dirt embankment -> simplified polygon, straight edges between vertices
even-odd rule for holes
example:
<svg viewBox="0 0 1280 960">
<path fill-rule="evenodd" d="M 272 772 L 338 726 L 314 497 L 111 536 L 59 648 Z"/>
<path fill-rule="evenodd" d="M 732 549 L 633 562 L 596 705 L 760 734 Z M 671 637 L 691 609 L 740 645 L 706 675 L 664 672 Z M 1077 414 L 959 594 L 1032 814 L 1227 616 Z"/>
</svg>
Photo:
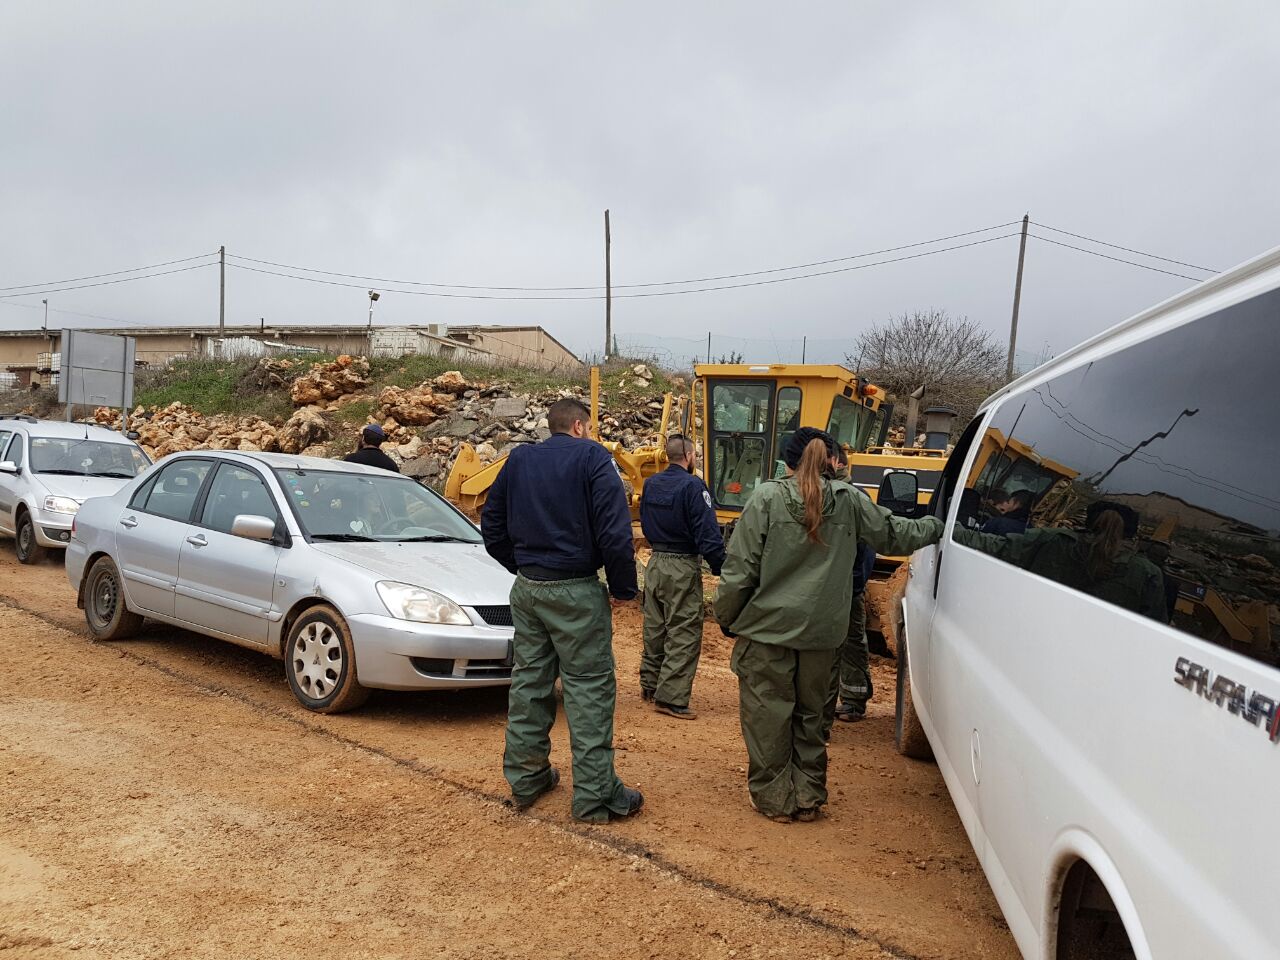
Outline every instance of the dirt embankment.
<svg viewBox="0 0 1280 960">
<path fill-rule="evenodd" d="M 615 643 L 619 664 L 618 767 L 625 780 L 645 790 L 647 808 L 635 821 L 587 828 L 569 819 L 567 732 L 559 722 L 553 755 L 567 782 L 525 816 L 508 811 L 500 766 L 505 696 L 499 691 L 452 694 L 379 694 L 358 714 L 334 717 L 310 715 L 292 701 L 278 663 L 237 648 L 157 625 L 130 643 L 90 644 L 60 567 L 19 567 L 0 543 L 0 631 L 11 637 L 5 693 L 0 699 L 0 954 L 25 957 L 294 956 L 597 957 L 803 957 L 1014 958 L 1015 950 L 934 767 L 902 760 L 891 749 L 892 661 L 877 661 L 870 720 L 837 728 L 831 749 L 831 816 L 814 824 L 770 824 L 747 807 L 734 678 L 727 668 L 728 643 L 710 629 L 694 697 L 702 718 L 691 724 L 652 713 L 638 696 L 639 611 L 618 610 Z"/>
</svg>

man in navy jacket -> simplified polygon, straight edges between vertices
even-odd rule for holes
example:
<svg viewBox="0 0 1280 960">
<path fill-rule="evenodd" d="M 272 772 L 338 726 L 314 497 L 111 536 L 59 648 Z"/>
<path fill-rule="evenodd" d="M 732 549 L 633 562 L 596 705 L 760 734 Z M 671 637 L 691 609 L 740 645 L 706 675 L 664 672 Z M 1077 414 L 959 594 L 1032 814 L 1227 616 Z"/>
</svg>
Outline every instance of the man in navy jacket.
<svg viewBox="0 0 1280 960">
<path fill-rule="evenodd" d="M 631 600 L 638 592 L 630 516 L 623 485 L 608 451 L 587 438 L 588 409 L 578 400 L 569 398 L 554 402 L 548 410 L 549 440 L 515 448 L 490 489 L 482 515 L 482 531 L 488 553 L 518 576 L 510 594 L 515 640 L 503 769 L 517 808 L 526 809 L 559 783 L 559 773 L 550 763 L 550 733 L 556 714 L 555 679 L 560 677 L 571 738 L 573 773 L 572 816 L 582 821 L 601 822 L 638 813 L 644 799 L 638 790 L 626 788 L 615 773 L 612 741 L 616 692 L 610 596 L 619 601 Z M 604 566 L 608 589 L 597 573 Z"/>
<path fill-rule="evenodd" d="M 704 611 L 702 560 L 707 562 L 713 574 L 718 576 L 725 556 L 725 548 L 712 500 L 705 483 L 692 473 L 696 451 L 691 440 L 677 434 L 667 439 L 666 454 L 670 467 L 645 481 L 640 507 L 641 528 L 653 551 L 646 569 L 644 596 L 644 650 L 640 671 L 642 698 L 654 702 L 657 711 L 682 719 L 696 719 L 696 712 L 689 707 L 701 646 Z"/>
</svg>

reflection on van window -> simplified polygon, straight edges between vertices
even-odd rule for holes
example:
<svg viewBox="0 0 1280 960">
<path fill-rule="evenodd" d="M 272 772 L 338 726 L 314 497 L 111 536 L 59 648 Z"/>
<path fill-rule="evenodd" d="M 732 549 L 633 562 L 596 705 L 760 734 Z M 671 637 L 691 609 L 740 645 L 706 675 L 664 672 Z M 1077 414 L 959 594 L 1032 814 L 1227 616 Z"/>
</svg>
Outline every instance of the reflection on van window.
<svg viewBox="0 0 1280 960">
<path fill-rule="evenodd" d="M 1272 359 L 1280 338 L 1274 319 L 1280 312 L 1280 291 L 1274 291 L 1075 370 L 1005 400 L 990 421 L 962 494 L 954 539 L 1021 567 L 1273 666 L 1280 665 L 1280 483 L 1280 450 L 1269 433 L 1280 415 L 1280 391 L 1275 384 Z"/>
</svg>

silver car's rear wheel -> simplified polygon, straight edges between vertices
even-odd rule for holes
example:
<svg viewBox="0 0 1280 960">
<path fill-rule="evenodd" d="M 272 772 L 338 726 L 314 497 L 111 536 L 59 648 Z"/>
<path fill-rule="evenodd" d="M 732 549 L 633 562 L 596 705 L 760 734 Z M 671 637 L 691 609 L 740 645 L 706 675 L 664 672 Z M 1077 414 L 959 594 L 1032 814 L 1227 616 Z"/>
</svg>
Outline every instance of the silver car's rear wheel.
<svg viewBox="0 0 1280 960">
<path fill-rule="evenodd" d="M 95 639 L 106 640 L 124 639 L 136 633 L 142 625 L 144 619 L 128 609 L 123 593 L 119 571 L 110 557 L 103 556 L 98 558 L 90 568 L 85 580 L 83 600 L 87 626 Z"/>
<path fill-rule="evenodd" d="M 298 700 L 309 709 L 319 712 L 334 713 L 354 709 L 367 699 L 369 691 L 358 683 L 352 640 L 346 622 L 333 607 L 319 605 L 304 612 L 294 623 L 290 629 L 285 651 L 286 673 L 290 686 Z"/>
</svg>

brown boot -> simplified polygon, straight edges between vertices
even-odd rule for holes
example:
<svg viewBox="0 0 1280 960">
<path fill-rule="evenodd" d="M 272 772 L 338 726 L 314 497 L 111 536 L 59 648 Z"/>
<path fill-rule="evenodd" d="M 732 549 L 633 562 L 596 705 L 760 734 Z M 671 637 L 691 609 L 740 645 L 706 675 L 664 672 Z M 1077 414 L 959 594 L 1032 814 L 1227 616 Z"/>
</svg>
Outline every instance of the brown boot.
<svg viewBox="0 0 1280 960">
<path fill-rule="evenodd" d="M 681 706 L 655 701 L 655 711 L 684 720 L 693 720 L 697 718 L 697 712 L 686 706 Z"/>
</svg>

